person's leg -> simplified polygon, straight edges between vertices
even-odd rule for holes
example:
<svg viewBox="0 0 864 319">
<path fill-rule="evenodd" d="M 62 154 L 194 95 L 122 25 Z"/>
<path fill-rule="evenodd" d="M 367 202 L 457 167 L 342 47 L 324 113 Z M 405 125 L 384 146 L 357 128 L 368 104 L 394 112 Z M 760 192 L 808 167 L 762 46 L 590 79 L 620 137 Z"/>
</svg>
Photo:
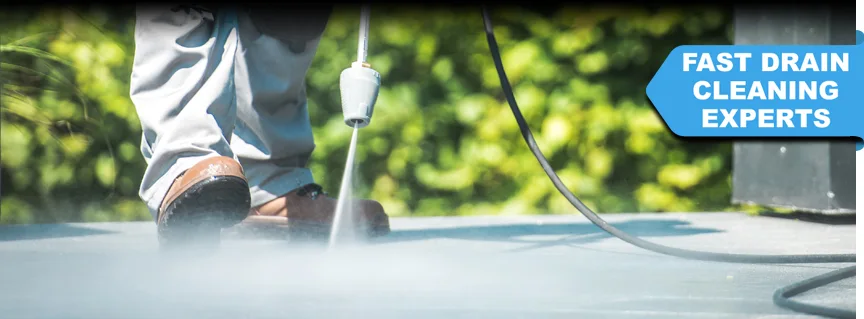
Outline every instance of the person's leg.
<svg viewBox="0 0 864 319">
<path fill-rule="evenodd" d="M 231 144 L 245 170 L 251 188 L 253 212 L 248 221 L 264 220 L 264 224 L 288 224 L 289 220 L 299 223 L 312 224 L 328 232 L 336 201 L 325 196 L 316 196 L 320 190 L 306 165 L 315 147 L 307 106 L 305 78 L 312 62 L 329 16 L 329 9 L 304 6 L 282 6 L 284 7 L 254 8 L 239 15 L 240 47 L 237 54 L 235 84 L 237 91 L 238 121 Z M 379 203 L 370 201 L 356 201 L 358 216 L 373 216 L 378 234 L 388 223 Z M 333 74 L 334 81 L 338 81 L 338 74 Z"/>
<path fill-rule="evenodd" d="M 138 6 L 136 14 L 135 39 L 136 45 L 130 87 L 130 94 L 141 122 L 143 132 L 141 150 L 147 164 L 139 192 L 159 225 L 160 240 L 164 240 L 165 234 L 177 233 L 178 237 L 205 224 L 226 227 L 241 220 L 238 216 L 250 208 L 248 186 L 229 143 L 236 120 L 236 104 L 233 84 L 235 56 L 238 42 L 236 12 L 224 10 L 205 11 L 169 5 L 155 5 Z"/>
<path fill-rule="evenodd" d="M 272 26 L 253 21 L 250 13 L 264 10 L 280 21 L 290 21 L 297 18 L 297 14 L 293 14 L 280 7 L 260 8 L 254 7 L 241 11 L 238 17 L 240 41 L 236 57 L 236 85 L 238 119 L 231 145 L 247 173 L 252 193 L 252 206 L 261 205 L 302 186 L 314 182 L 311 172 L 306 166 L 315 146 L 307 107 L 305 78 L 316 52 L 320 34 L 303 36 L 302 32 L 294 28 L 296 24 L 274 27 L 279 31 L 299 39 L 289 44 L 273 36 L 272 32 L 265 33 L 261 30 Z M 315 23 L 326 24 L 326 16 L 323 21 L 306 20 L 306 28 Z"/>
</svg>

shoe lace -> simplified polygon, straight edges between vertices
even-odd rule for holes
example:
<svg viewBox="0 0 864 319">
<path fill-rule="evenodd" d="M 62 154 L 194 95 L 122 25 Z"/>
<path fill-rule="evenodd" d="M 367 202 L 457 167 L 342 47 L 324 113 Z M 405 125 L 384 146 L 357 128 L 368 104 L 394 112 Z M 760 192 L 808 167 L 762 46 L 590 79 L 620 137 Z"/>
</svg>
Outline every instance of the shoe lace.
<svg viewBox="0 0 864 319">
<path fill-rule="evenodd" d="M 314 200 L 321 195 L 328 195 L 328 193 L 324 191 L 322 186 L 318 184 L 314 183 L 310 183 L 301 187 L 297 190 L 296 194 L 300 196 L 308 196 Z"/>
</svg>

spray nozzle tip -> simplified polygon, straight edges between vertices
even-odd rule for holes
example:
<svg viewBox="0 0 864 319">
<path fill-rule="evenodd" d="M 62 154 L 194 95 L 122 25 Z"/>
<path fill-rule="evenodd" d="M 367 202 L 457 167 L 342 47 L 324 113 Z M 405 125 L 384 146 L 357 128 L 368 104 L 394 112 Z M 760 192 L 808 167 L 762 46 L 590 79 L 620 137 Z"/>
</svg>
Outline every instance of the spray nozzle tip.
<svg viewBox="0 0 864 319">
<path fill-rule="evenodd" d="M 368 121 L 369 120 L 352 118 L 353 119 L 346 119 L 345 122 L 349 127 L 355 128 L 360 128 L 364 127 L 368 125 Z"/>
</svg>

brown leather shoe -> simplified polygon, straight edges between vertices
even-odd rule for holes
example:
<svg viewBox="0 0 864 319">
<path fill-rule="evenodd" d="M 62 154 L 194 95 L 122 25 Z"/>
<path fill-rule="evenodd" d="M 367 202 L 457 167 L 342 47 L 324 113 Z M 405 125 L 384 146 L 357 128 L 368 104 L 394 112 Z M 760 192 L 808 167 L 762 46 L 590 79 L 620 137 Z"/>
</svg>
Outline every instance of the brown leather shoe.
<svg viewBox="0 0 864 319">
<path fill-rule="evenodd" d="M 294 239 L 298 237 L 313 238 L 326 238 L 330 233 L 335 214 L 337 199 L 329 197 L 322 190 L 322 186 L 315 184 L 309 184 L 251 210 L 248 217 L 242 223 L 242 228 L 258 231 L 274 231 L 284 234 L 283 230 Z M 353 205 L 353 232 L 363 238 L 368 238 L 386 235 L 390 232 L 389 219 L 382 206 L 377 201 L 369 200 L 354 200 L 348 205 Z"/>
<path fill-rule="evenodd" d="M 251 197 L 248 184 L 240 164 L 231 158 L 222 156 L 205 159 L 187 170 L 176 179 L 166 194 L 157 216 L 158 234 L 161 245 L 200 242 L 211 244 L 218 244 L 221 229 L 235 225 L 247 217 L 250 209 Z"/>
</svg>

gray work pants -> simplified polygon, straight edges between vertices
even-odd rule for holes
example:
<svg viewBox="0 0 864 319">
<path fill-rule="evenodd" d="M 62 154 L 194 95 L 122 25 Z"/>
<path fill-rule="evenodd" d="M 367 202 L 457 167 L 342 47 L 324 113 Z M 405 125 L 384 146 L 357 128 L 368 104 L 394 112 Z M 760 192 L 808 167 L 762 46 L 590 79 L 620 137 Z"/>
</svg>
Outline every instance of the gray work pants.
<svg viewBox="0 0 864 319">
<path fill-rule="evenodd" d="M 248 12 L 240 9 L 205 11 L 178 9 L 175 5 L 139 7 L 136 14 L 134 63 L 131 77 L 130 94 L 140 119 L 143 131 L 141 150 L 147 165 L 141 184 L 139 194 L 154 216 L 174 178 L 204 158 L 216 156 L 232 157 L 242 164 L 249 182 L 253 207 L 265 203 L 315 180 L 306 165 L 315 147 L 307 107 L 304 79 L 315 54 L 326 19 L 322 20 L 319 32 L 296 41 L 285 40 L 284 35 L 268 35 L 261 31 L 267 25 L 253 20 Z"/>
</svg>

